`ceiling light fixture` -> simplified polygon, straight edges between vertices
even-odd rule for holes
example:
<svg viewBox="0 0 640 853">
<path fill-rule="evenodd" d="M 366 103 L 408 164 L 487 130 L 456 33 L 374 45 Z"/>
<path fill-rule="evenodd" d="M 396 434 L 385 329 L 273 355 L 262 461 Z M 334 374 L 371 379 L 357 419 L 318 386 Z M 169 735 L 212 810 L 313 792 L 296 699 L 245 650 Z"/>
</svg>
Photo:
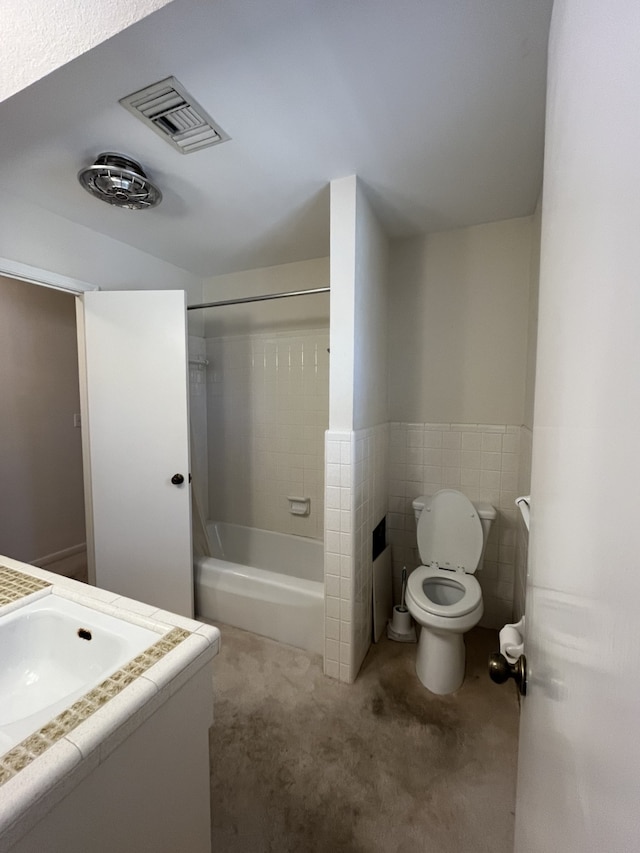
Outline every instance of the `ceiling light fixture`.
<svg viewBox="0 0 640 853">
<path fill-rule="evenodd" d="M 98 199 L 107 203 L 124 209 L 141 210 L 157 206 L 162 199 L 162 194 L 158 187 L 149 180 L 139 163 L 124 155 L 112 152 L 101 153 L 93 165 L 83 169 L 78 174 L 78 180 L 85 190 Z"/>
</svg>

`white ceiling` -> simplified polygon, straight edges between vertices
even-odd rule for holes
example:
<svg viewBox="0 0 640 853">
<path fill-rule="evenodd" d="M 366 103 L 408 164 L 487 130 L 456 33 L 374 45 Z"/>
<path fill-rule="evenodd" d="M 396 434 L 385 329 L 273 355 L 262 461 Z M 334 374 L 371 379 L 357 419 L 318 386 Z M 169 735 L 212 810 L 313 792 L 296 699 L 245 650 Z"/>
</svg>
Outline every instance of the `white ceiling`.
<svg viewBox="0 0 640 853">
<path fill-rule="evenodd" d="M 397 237 L 526 215 L 533 211 L 541 185 L 547 36 L 552 0 L 177 0 L 0 105 L 0 178 L 5 200 L 14 195 L 203 276 L 324 256 L 329 252 L 328 181 L 357 172 L 390 237 Z M 183 156 L 117 104 L 121 97 L 173 74 L 231 137 L 230 142 Z M 77 184 L 76 173 L 103 151 L 120 151 L 138 160 L 165 194 L 159 208 L 138 212 L 115 209 L 92 198 Z"/>
</svg>

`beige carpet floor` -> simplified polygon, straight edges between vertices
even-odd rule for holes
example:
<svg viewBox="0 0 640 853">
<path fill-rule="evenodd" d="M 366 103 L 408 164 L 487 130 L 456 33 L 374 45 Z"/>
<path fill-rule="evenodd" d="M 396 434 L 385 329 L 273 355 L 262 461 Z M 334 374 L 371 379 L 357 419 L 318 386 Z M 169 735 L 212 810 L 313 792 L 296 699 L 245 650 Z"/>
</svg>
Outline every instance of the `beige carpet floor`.
<svg viewBox="0 0 640 853">
<path fill-rule="evenodd" d="M 498 646 L 496 633 L 477 628 L 467 636 L 467 677 L 461 689 L 448 697 L 437 697 L 420 686 L 414 671 L 415 646 L 384 641 L 372 648 L 354 685 L 344 685 L 323 676 L 320 657 L 222 624 L 222 650 L 215 662 L 215 722 L 211 732 L 212 846 L 214 853 L 433 853 L 512 853 L 518 714 L 517 696 L 512 684 L 497 686 L 488 679 L 486 657 Z"/>
</svg>

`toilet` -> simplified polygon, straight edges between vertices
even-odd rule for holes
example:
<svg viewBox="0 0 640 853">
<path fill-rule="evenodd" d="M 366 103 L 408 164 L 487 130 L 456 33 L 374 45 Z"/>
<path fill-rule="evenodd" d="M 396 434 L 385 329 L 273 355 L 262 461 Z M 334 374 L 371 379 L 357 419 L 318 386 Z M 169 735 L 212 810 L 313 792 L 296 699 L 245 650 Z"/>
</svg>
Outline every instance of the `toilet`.
<svg viewBox="0 0 640 853">
<path fill-rule="evenodd" d="M 422 564 L 409 575 L 406 592 L 406 604 L 412 617 L 421 627 L 416 660 L 416 673 L 422 684 L 434 694 L 448 694 L 459 688 L 464 680 L 465 650 L 463 635 L 479 622 L 483 614 L 482 592 L 474 573 L 481 568 L 491 523 L 496 517 L 495 508 L 487 502 L 472 503 L 464 494 L 452 489 L 444 489 L 431 496 L 421 496 L 412 501 L 417 524 L 417 543 Z"/>
</svg>

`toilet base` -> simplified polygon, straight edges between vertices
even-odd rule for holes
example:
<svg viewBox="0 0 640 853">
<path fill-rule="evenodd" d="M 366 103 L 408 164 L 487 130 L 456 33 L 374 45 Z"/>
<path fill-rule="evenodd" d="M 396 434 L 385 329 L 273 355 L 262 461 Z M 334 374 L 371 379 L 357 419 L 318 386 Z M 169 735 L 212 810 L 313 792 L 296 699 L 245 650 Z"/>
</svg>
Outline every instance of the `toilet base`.
<svg viewBox="0 0 640 853">
<path fill-rule="evenodd" d="M 416 660 L 416 673 L 421 683 L 433 693 L 440 695 L 448 694 L 458 689 L 463 684 L 465 669 L 465 659 L 466 655 L 463 634 L 455 632 L 441 633 L 436 633 L 423 625 L 421 628 Z"/>
</svg>

